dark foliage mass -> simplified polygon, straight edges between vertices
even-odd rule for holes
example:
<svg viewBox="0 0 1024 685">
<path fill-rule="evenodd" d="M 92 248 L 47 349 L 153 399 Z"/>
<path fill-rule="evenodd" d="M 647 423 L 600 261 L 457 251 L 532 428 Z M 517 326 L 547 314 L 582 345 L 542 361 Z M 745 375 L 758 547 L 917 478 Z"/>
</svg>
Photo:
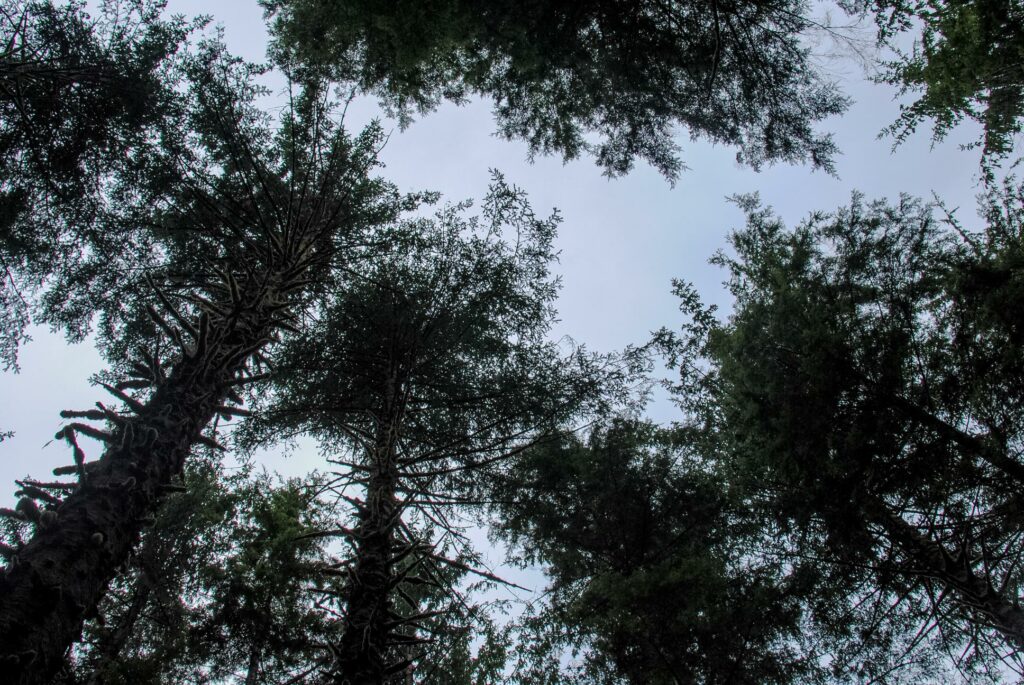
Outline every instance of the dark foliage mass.
<svg viewBox="0 0 1024 685">
<path fill-rule="evenodd" d="M 0 329 L 0 362 L 6 369 L 16 365 L 17 350 L 30 314 L 29 300 L 47 277 L 57 274 L 88 247 L 105 248 L 92 227 L 103 200 L 101 189 L 113 173 L 126 170 L 135 160 L 134 153 L 144 148 L 180 111 L 173 92 L 180 64 L 176 54 L 185 37 L 199 24 L 160 19 L 160 2 L 127 3 L 104 0 L 93 17 L 86 11 L 84 1 L 57 5 L 49 2 L 6 0 L 0 4 L 0 266 L 2 270 Z"/>
<path fill-rule="evenodd" d="M 1021 644 L 1018 491 L 1022 476 L 1019 312 L 1022 194 L 1011 185 L 985 199 L 986 228 L 972 233 L 930 207 L 904 197 L 898 205 L 867 203 L 857 196 L 848 208 L 815 216 L 792 231 L 752 199 L 743 199 L 750 225 L 732 237 L 736 256 L 718 259 L 728 270 L 736 307 L 727 324 L 716 324 L 688 289 L 680 285 L 685 310 L 692 318 L 686 343 L 675 349 L 684 380 L 675 390 L 682 404 L 721 426 L 723 473 L 762 510 L 781 550 L 798 558 L 820 559 L 845 570 L 836 576 L 839 606 L 874 604 L 875 611 L 861 638 L 867 640 L 918 624 L 906 651 L 937 636 L 956 657 L 954 665 L 977 677 L 1000 655 L 1017 654 Z"/>
<path fill-rule="evenodd" d="M 172 495 L 147 529 L 125 575 L 110 588 L 69 663 L 67 682 L 104 685 L 170 682 L 204 683 L 221 681 L 243 672 L 245 682 L 280 682 L 306 671 L 317 655 L 327 626 L 304 590 L 310 567 L 324 554 L 317 540 L 301 537 L 328 516 L 330 510 L 314 496 L 316 483 L 306 486 L 292 482 L 275 485 L 267 476 L 254 476 L 247 470 L 229 472 L 209 458 L 190 466 L 182 481 L 182 492 Z"/>
<path fill-rule="evenodd" d="M 1022 473 L 1020 270 L 1024 193 L 1011 184 L 984 197 L 982 230 L 968 231 L 938 208 L 905 197 L 896 205 L 854 198 L 851 205 L 788 229 L 753 197 L 739 198 L 749 225 L 732 236 L 732 253 L 715 258 L 728 271 L 734 309 L 725 323 L 683 282 L 676 285 L 687 321 L 680 335 L 661 331 L 652 343 L 682 375 L 670 388 L 686 418 L 670 430 L 619 418 L 592 430 L 586 439 L 570 438 L 526 451 L 488 480 L 497 530 L 520 551 L 520 562 L 544 564 L 549 578 L 549 602 L 523 620 L 518 682 L 682 682 L 931 682 L 958 677 L 974 682 L 999 678 L 1000 669 L 1021 670 L 1019 487 Z M 574 651 L 583 657 L 566 671 L 565 656 Z"/>
<path fill-rule="evenodd" d="M 737 542 L 757 533 L 756 521 L 730 505 L 726 484 L 706 466 L 701 434 L 691 430 L 665 430 L 643 422 L 616 420 L 592 432 L 586 442 L 574 437 L 527 451 L 493 479 L 498 530 L 522 550 L 521 562 L 549 564 L 549 606 L 526 620 L 526 640 L 519 661 L 522 682 L 543 682 L 545 672 L 558 671 L 561 649 L 585 645 L 587 655 L 577 674 L 595 683 L 614 676 L 632 683 L 779 683 L 812 678 L 815 665 L 802 650 L 799 574 L 788 574 L 782 564 L 743 559 L 745 547 Z"/>
<path fill-rule="evenodd" d="M 277 134 L 254 106 L 249 70 L 209 42 L 185 65 L 189 88 L 181 94 L 181 118 L 174 128 L 139 152 L 138 166 L 112 179 L 91 235 L 110 249 L 86 242 L 67 266 L 52 276 L 40 311 L 71 327 L 101 313 L 101 340 L 116 360 L 108 388 L 122 406 L 65 412 L 66 418 L 105 421 L 106 430 L 76 420 L 57 433 L 74 451 L 74 484 L 22 488 L 18 510 L 7 513 L 34 524 L 32 536 L 5 549 L 9 567 L 0 582 L 0 638 L 13 682 L 45 682 L 60 666 L 63 656 L 137 542 L 140 531 L 182 471 L 190 450 L 199 443 L 216 444 L 214 437 L 202 435 L 215 416 L 242 415 L 240 390 L 260 380 L 261 352 L 295 327 L 289 321 L 315 303 L 313 285 L 330 283 L 339 264 L 353 260 L 371 239 L 372 230 L 416 203 L 370 177 L 380 136 L 375 128 L 354 139 L 331 124 L 318 91 L 305 88 Z M 78 438 L 97 439 L 106 446 L 99 460 L 85 464 Z"/>
<path fill-rule="evenodd" d="M 1024 6 L 1017 0 L 939 0 L 923 3 L 900 0 L 870 0 L 862 3 L 852 2 L 876 13 L 881 39 L 898 45 L 910 33 L 915 39 L 912 47 L 899 50 L 897 56 L 886 64 L 881 79 L 916 97 L 912 103 L 904 107 L 899 120 L 888 129 L 901 142 L 926 121 L 932 121 L 935 138 L 941 139 L 963 120 L 974 120 L 984 127 L 983 139 L 979 141 L 988 162 L 995 162 L 1012 154 L 1015 137 L 1019 134 L 1024 113 L 1024 70 L 1020 58 L 1024 40 Z"/>
<path fill-rule="evenodd" d="M 275 37 L 276 58 L 287 69 L 317 72 L 379 96 L 385 104 L 403 115 L 431 110 L 444 100 L 461 101 L 476 94 L 491 98 L 500 135 L 528 142 L 532 154 L 558 153 L 569 159 L 590 152 L 611 176 L 628 173 L 635 159 L 645 160 L 671 179 L 683 168 L 673 139 L 678 125 L 690 136 L 739 148 L 738 159 L 757 168 L 765 163 L 806 161 L 829 170 L 836 150 L 829 137 L 814 131 L 816 123 L 845 109 L 846 101 L 813 64 L 801 36 L 810 26 L 807 4 L 799 0 L 676 2 L 671 0 L 558 2 L 319 2 L 308 0 L 264 0 Z"/>
<path fill-rule="evenodd" d="M 334 489 L 353 488 L 363 496 L 348 501 L 356 507 L 355 524 L 324 533 L 344 539 L 352 549 L 352 561 L 339 601 L 343 617 L 335 645 L 332 682 L 377 682 L 412 665 L 409 649 L 422 642 L 449 641 L 455 636 L 445 631 L 417 635 L 416 627 L 430 616 L 414 597 L 416 585 L 435 583 L 445 567 L 467 570 L 466 560 L 451 560 L 431 550 L 437 542 L 422 538 L 414 523 L 426 524 L 459 541 L 463 539 L 451 517 L 451 508 L 474 503 L 473 481 L 488 469 L 557 431 L 603 396 L 600 388 L 614 383 L 617 369 L 602 370 L 599 359 L 562 349 L 545 338 L 553 320 L 557 283 L 549 271 L 556 218 L 536 218 L 521 192 L 497 177 L 485 202 L 482 218 L 462 217 L 465 206 L 447 207 L 434 218 L 412 220 L 397 227 L 392 246 L 377 253 L 348 285 L 336 291 L 322 317 L 279 357 L 275 376 L 280 391 L 249 427 L 255 435 L 305 430 L 318 436 L 329 459 L 349 472 L 330 483 Z"/>
</svg>

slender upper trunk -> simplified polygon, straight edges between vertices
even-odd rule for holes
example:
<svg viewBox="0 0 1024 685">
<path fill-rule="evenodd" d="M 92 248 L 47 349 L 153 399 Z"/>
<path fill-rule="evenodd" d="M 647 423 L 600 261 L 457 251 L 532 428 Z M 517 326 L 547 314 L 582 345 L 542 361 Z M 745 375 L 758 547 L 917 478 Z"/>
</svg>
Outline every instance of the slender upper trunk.
<svg viewBox="0 0 1024 685">
<path fill-rule="evenodd" d="M 924 535 L 915 527 L 893 512 L 880 499 L 870 498 L 865 509 L 869 520 L 882 527 L 891 541 L 919 566 L 918 572 L 939 582 L 963 605 L 981 614 L 992 627 L 996 628 L 1015 649 L 1024 649 L 1024 609 L 1015 601 L 1011 601 L 993 587 L 988 576 L 976 574 L 967 554 L 952 555 L 940 544 Z"/>
<path fill-rule="evenodd" d="M 396 444 L 401 411 L 397 406 L 395 381 L 393 375 L 386 385 L 384 409 L 377 431 L 367 486 L 367 497 L 359 513 L 359 523 L 355 533 L 355 558 L 345 599 L 345 618 L 344 629 L 336 651 L 333 681 L 339 685 L 377 685 L 385 682 L 390 666 L 388 659 L 394 616 L 391 605 L 394 557 L 396 552 L 395 529 L 402 512 L 396 494 L 398 475 L 396 455 Z"/>
<path fill-rule="evenodd" d="M 181 317 L 176 320 L 195 337 L 193 343 L 184 343 L 182 356 L 159 381 L 148 403 L 128 402 L 135 414 L 116 421 L 99 462 L 80 468 L 79 486 L 38 522 L 32 539 L 15 553 L 0 578 L 0 656 L 4 682 L 18 685 L 51 682 L 72 643 L 79 637 L 85 618 L 94 612 L 107 587 L 136 544 L 145 521 L 154 513 L 173 478 L 181 473 L 186 458 L 213 417 L 221 411 L 233 385 L 237 385 L 251 355 L 269 341 L 285 310 L 281 294 L 303 274 L 290 263 L 269 269 L 260 283 L 246 282 L 241 289 L 229 278 L 231 296 L 210 306 L 208 314 L 190 326 Z"/>
<path fill-rule="evenodd" d="M 258 607 L 256 617 L 251 622 L 250 629 L 253 633 L 249 650 L 249 656 L 245 681 L 245 685 L 257 685 L 261 682 L 260 675 L 263 668 L 263 658 L 271 626 L 271 600 L 269 597 Z"/>
</svg>

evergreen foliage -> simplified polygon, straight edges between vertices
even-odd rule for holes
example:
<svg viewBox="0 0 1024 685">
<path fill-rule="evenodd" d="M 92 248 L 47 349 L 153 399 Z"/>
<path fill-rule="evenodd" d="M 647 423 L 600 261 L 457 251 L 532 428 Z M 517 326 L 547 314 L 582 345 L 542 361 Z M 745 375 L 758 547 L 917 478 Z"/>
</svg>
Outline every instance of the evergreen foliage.
<svg viewBox="0 0 1024 685">
<path fill-rule="evenodd" d="M 159 18 L 164 3 L 154 1 L 102 0 L 96 17 L 90 16 L 83 1 L 58 4 L 36 0 L 4 0 L 0 5 L 0 265 L 4 270 L 0 293 L 0 363 L 6 368 L 16 367 L 17 349 L 31 315 L 30 300 L 45 279 L 59 273 L 77 253 L 99 239 L 92 225 L 103 202 L 101 189 L 114 173 L 124 172 L 137 151 L 149 147 L 152 138 L 169 129 L 180 108 L 175 90 L 182 65 L 177 52 L 185 39 L 201 23 Z"/>
<path fill-rule="evenodd" d="M 905 197 L 895 206 L 855 198 L 850 206 L 829 214 L 817 214 L 791 231 L 752 197 L 739 200 L 748 213 L 748 227 L 732 236 L 735 255 L 716 259 L 728 269 L 736 307 L 727 323 L 718 323 L 686 285 L 678 289 L 691 322 L 682 338 L 668 341 L 683 378 L 675 389 L 681 405 L 717 426 L 723 441 L 722 472 L 762 512 L 777 548 L 795 559 L 816 559 L 834 566 L 833 578 L 815 592 L 844 606 L 873 606 L 874 617 L 860 632 L 865 644 L 882 635 L 915 635 L 905 647 L 909 654 L 932 639 L 956 656 L 955 666 L 976 679 L 1010 649 L 1009 663 L 1016 669 L 1021 638 L 1018 493 L 1021 471 L 1020 383 L 1016 257 L 1021 248 L 1022 191 L 1012 186 L 987 196 L 985 230 L 970 233 L 950 218 L 937 217 L 935 208 Z"/>
<path fill-rule="evenodd" d="M 872 0 L 863 4 L 877 12 L 880 40 L 893 43 L 906 32 L 921 32 L 911 51 L 897 50 L 897 57 L 885 65 L 880 80 L 901 87 L 903 93 L 913 93 L 917 98 L 904 108 L 898 121 L 888 129 L 898 142 L 903 141 L 925 121 L 932 121 L 935 139 L 941 139 L 960 122 L 968 119 L 979 122 L 985 128 L 981 143 L 987 160 L 996 161 L 1012 153 L 1015 135 L 1020 132 L 1024 92 L 1024 75 L 1020 57 L 1024 44 L 1024 6 L 1017 0 L 930 0 L 923 2 L 900 0 Z"/>
<path fill-rule="evenodd" d="M 727 270 L 734 308 L 724 321 L 679 281 L 683 329 L 614 355 L 593 355 L 567 338 L 551 341 L 559 285 L 554 244 L 559 216 L 537 217 L 521 191 L 496 174 L 478 217 L 467 202 L 424 212 L 437 193 L 405 194 L 373 175 L 384 136 L 378 123 L 352 136 L 332 93 L 337 85 L 379 98 L 404 124 L 444 102 L 489 97 L 501 136 L 527 141 L 531 154 L 593 155 L 610 176 L 626 174 L 640 158 L 673 180 L 683 167 L 672 137 L 678 132 L 735 147 L 748 165 L 805 161 L 831 172 L 834 145 L 813 128 L 847 103 L 815 66 L 803 38 L 813 24 L 803 0 L 371 3 L 353 0 L 261 0 L 273 33 L 272 57 L 286 74 L 288 103 L 275 118 L 261 105 L 263 68 L 232 57 L 216 34 L 195 37 L 205 21 L 164 18 L 161 0 L 0 1 L 0 366 L 14 369 L 28 323 L 46 323 L 79 341 L 93 331 L 111 366 L 95 380 L 116 402 L 65 411 L 56 439 L 67 443 L 73 462 L 48 479 L 19 479 L 16 507 L 0 509 L 0 681 L 25 684 L 301 683 L 374 684 L 737 683 L 998 682 L 1005 667 L 1024 671 L 1021 551 L 1024 416 L 1024 186 L 991 184 L 982 202 L 984 228 L 970 231 L 940 207 L 902 196 L 895 204 L 862 199 L 789 229 L 753 196 L 737 198 L 748 223 L 714 261 Z M 939 138 L 965 117 L 984 123 L 986 161 L 1010 155 L 1020 124 L 1020 4 L 1014 0 L 849 0 L 844 9 L 875 13 L 883 42 L 920 27 L 919 48 L 892 63 L 883 79 L 921 94 L 891 129 L 900 141 L 929 118 Z M 515 620 L 501 621 L 484 593 L 506 583 L 472 547 L 469 525 L 487 525 L 524 566 L 541 565 L 550 581 L 544 599 Z M 330 471 L 284 482 L 218 461 L 227 444 L 253 450 L 301 436 L 315 438 Z M 667 385 L 682 411 L 680 422 L 661 428 L 639 418 L 656 352 L 680 375 Z M 87 462 L 83 438 L 100 442 L 99 458 Z"/>
<path fill-rule="evenodd" d="M 312 682 L 330 661 L 328 643 L 338 637 L 338 623 L 329 599 L 344 589 L 339 578 L 323 575 L 333 556 L 321 532 L 337 524 L 340 513 L 332 497 L 324 497 L 328 480 L 316 477 L 279 483 L 245 465 L 228 470 L 209 454 L 191 463 L 182 481 L 181 491 L 170 496 L 142 537 L 137 553 L 130 558 L 128 571 L 112 585 L 58 681 L 70 685 L 146 685 L 235 682 L 253 684 Z M 428 649 L 424 665 L 411 682 L 468 685 L 500 682 L 505 657 L 500 631 L 482 606 L 451 607 L 447 589 L 432 587 L 405 588 L 426 610 L 447 609 L 429 624 L 446 638 Z M 444 582 L 459 585 L 460 569 L 439 569 Z"/>
<path fill-rule="evenodd" d="M 677 124 L 693 138 L 739 147 L 738 159 L 756 168 L 768 163 L 806 161 L 830 171 L 835 148 L 829 137 L 813 130 L 818 122 L 845 109 L 846 101 L 813 64 L 801 37 L 811 25 L 807 3 L 797 0 L 678 2 L 669 0 L 538 2 L 317 2 L 313 0 L 261 0 L 272 20 L 276 58 L 286 71 L 320 73 L 374 95 L 407 121 L 410 113 L 429 111 L 445 100 L 460 102 L 478 94 L 492 99 L 499 135 L 528 142 L 531 155 L 557 153 L 569 160 L 590 152 L 610 176 L 626 174 L 640 158 L 673 180 L 683 167 L 673 137 Z"/>
<path fill-rule="evenodd" d="M 322 559 L 322 544 L 302 535 L 331 515 L 325 504 L 312 495 L 315 482 L 307 486 L 293 481 L 276 486 L 267 476 L 253 476 L 247 468 L 230 474 L 209 458 L 190 467 L 183 481 L 183 492 L 170 497 L 144 535 L 131 564 L 134 570 L 112 586 L 99 609 L 98 617 L 89 623 L 75 659 L 72 682 L 100 685 L 159 683 L 213 683 L 236 677 L 246 683 L 283 683 L 308 670 L 328 629 L 305 589 L 308 568 Z"/>
<path fill-rule="evenodd" d="M 320 439 L 323 451 L 341 470 L 333 485 L 354 508 L 354 525 L 324 531 L 347 541 L 353 553 L 341 561 L 347 583 L 339 599 L 340 636 L 334 647 L 333 682 L 381 682 L 419 663 L 417 645 L 437 641 L 443 653 L 458 636 L 425 622 L 436 612 L 447 613 L 459 604 L 425 610 L 415 596 L 418 584 L 449 586 L 441 581 L 452 568 L 496 582 L 492 574 L 476 566 L 451 508 L 474 503 L 477 474 L 553 433 L 583 413 L 621 379 L 617 365 L 547 341 L 558 283 L 549 272 L 556 218 L 536 218 L 521 192 L 497 176 L 485 201 L 482 218 L 464 218 L 465 204 L 446 207 L 433 218 L 414 219 L 398 225 L 393 246 L 379 250 L 347 286 L 335 291 L 330 307 L 309 325 L 308 334 L 287 347 L 275 366 L 275 396 L 250 424 L 251 437 L 310 431 Z M 438 530 L 439 539 L 422 538 L 417 528 L 423 524 Z M 457 541 L 455 561 L 437 552 Z M 346 494 L 345 487 L 364 492 L 361 498 Z M 427 660 L 412 676 L 434 666 Z"/>
<path fill-rule="evenodd" d="M 525 452 L 495 478 L 496 526 L 521 552 L 520 563 L 544 563 L 550 582 L 545 608 L 525 621 L 516 682 L 743 683 L 817 682 L 815 656 L 806 643 L 801 576 L 780 563 L 761 559 L 750 546 L 758 537 L 758 521 L 730 502 L 727 484 L 711 468 L 705 452 L 712 446 L 696 429 L 667 430 L 636 420 L 617 419 L 593 430 L 585 441 L 575 436 Z M 575 651 L 580 658 L 570 672 L 558 678 L 563 650 Z"/>
</svg>

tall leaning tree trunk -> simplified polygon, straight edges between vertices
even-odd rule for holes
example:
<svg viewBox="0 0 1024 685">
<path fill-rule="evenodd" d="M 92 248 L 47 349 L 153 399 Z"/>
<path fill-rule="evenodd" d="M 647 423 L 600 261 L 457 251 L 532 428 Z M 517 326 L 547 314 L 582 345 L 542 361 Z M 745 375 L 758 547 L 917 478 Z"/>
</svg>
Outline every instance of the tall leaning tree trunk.
<svg viewBox="0 0 1024 685">
<path fill-rule="evenodd" d="M 984 617 L 986 623 L 996 629 L 1015 650 L 1024 650 L 1024 610 L 1017 601 L 1011 601 L 993 586 L 988 575 L 976 573 L 967 554 L 963 553 L 952 555 L 940 544 L 921 533 L 918 529 L 896 514 L 879 498 L 870 498 L 864 508 L 868 519 L 885 530 L 888 538 L 909 558 L 917 565 L 916 572 L 934 580 L 947 589 L 960 604 Z"/>
<path fill-rule="evenodd" d="M 85 618 L 91 616 L 119 567 L 125 564 L 145 525 L 178 475 L 195 444 L 210 440 L 200 434 L 217 414 L 244 413 L 226 405 L 238 387 L 259 377 L 247 376 L 250 358 L 274 338 L 278 327 L 287 327 L 289 293 L 300 287 L 310 258 L 304 245 L 275 249 L 273 259 L 254 259 L 254 263 L 269 265 L 238 281 L 229 274 L 199 302 L 202 316 L 190 319 L 180 314 L 160 291 L 156 291 L 168 313 L 165 317 L 154 309 L 150 313 L 180 345 L 181 353 L 167 371 L 150 367 L 155 388 L 147 401 L 141 403 L 115 388 L 109 389 L 125 403 L 126 411 L 117 414 L 101 406 L 98 411 L 68 413 L 109 422 L 109 433 L 75 422 L 58 434 L 74 446 L 78 485 L 61 500 L 50 496 L 50 506 L 42 510 L 27 496 L 19 502 L 18 512 L 36 524 L 33 536 L 22 548 L 7 550 L 8 562 L 0 579 L 0 679 L 12 685 L 33 685 L 51 682 L 63 665 L 70 646 L 80 635 Z M 85 465 L 75 435 L 85 435 L 106 441 L 106 447 L 99 460 Z M 30 497 L 41 494 L 36 489 L 23 492 Z"/>
<path fill-rule="evenodd" d="M 402 546 L 397 544 L 395 532 L 402 512 L 396 493 L 399 478 L 396 449 L 402 412 L 396 386 L 396 374 L 392 372 L 385 385 L 383 410 L 380 414 L 367 476 L 366 497 L 358 512 L 359 523 L 353 535 L 355 558 L 351 568 L 344 604 L 344 629 L 335 651 L 333 682 L 339 685 L 378 685 L 385 682 L 397 666 L 388 659 L 393 647 L 397 616 L 391 606 L 395 579 L 394 566 Z"/>
</svg>

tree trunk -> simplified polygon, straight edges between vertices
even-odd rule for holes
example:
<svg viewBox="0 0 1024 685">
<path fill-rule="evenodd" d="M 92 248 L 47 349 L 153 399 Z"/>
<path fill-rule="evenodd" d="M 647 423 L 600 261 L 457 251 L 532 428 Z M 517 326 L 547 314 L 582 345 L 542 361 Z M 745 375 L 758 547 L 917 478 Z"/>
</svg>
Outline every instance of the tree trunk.
<svg viewBox="0 0 1024 685">
<path fill-rule="evenodd" d="M 282 294 L 305 272 L 290 259 L 267 272 L 263 281 L 247 280 L 241 289 L 232 279 L 217 304 L 210 303 L 202 319 L 189 326 L 180 315 L 175 319 L 193 336 L 193 343 L 182 343 L 183 353 L 164 378 L 160 378 L 148 403 L 126 400 L 136 415 L 119 420 L 107 439 L 107 447 L 97 463 L 80 470 L 80 485 L 37 525 L 32 539 L 15 553 L 0 578 L 0 668 L 5 684 L 22 685 L 49 683 L 65 663 L 65 654 L 80 634 L 85 618 L 93 614 L 109 583 L 136 544 L 145 521 L 154 513 L 171 480 L 181 473 L 185 460 L 202 432 L 222 408 L 232 386 L 240 383 L 250 357 L 270 340 L 286 309 Z"/>
<path fill-rule="evenodd" d="M 388 660 L 394 617 L 391 608 L 394 557 L 396 552 L 394 533 L 401 511 L 396 495 L 398 475 L 395 450 L 401 411 L 396 405 L 395 381 L 393 374 L 385 390 L 385 406 L 375 440 L 365 502 L 359 513 L 359 524 L 355 532 L 355 558 L 345 599 L 345 627 L 336 651 L 333 681 L 338 685 L 378 685 L 385 682 L 391 665 Z"/>
<path fill-rule="evenodd" d="M 1024 649 L 1024 611 L 1017 602 L 1012 602 L 994 588 L 987 576 L 976 574 L 966 554 L 951 555 L 943 546 L 924 535 L 916 528 L 891 511 L 884 502 L 876 498 L 870 498 L 865 508 L 869 520 L 882 527 L 891 541 L 920 566 L 919 573 L 935 580 L 948 589 L 961 604 L 985 617 L 988 623 L 1002 634 L 1009 644 L 1018 650 Z"/>
<path fill-rule="evenodd" d="M 253 634 L 249 650 L 249 656 L 245 681 L 245 685 L 258 685 L 262 669 L 262 661 L 271 628 L 271 601 L 268 597 L 257 610 L 257 618 L 251 620 L 249 627 Z"/>
<path fill-rule="evenodd" d="M 257 642 L 251 649 L 248 664 L 245 685 L 258 685 L 259 681 L 259 673 L 261 665 L 261 653 L 262 651 Z"/>
</svg>

